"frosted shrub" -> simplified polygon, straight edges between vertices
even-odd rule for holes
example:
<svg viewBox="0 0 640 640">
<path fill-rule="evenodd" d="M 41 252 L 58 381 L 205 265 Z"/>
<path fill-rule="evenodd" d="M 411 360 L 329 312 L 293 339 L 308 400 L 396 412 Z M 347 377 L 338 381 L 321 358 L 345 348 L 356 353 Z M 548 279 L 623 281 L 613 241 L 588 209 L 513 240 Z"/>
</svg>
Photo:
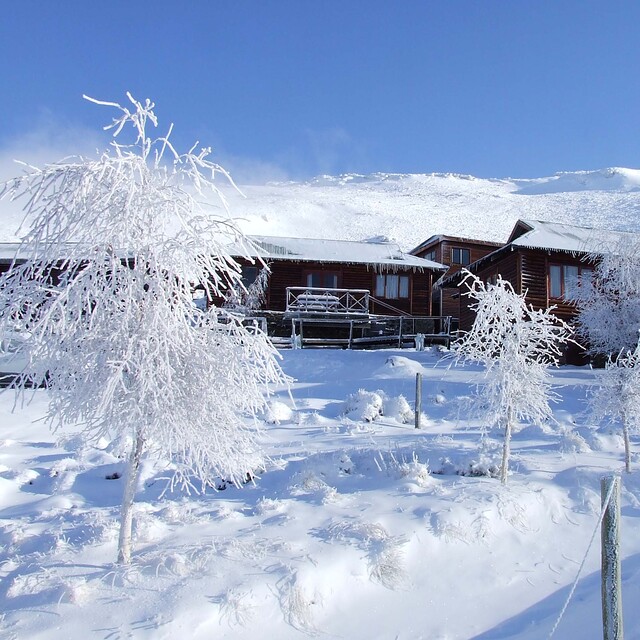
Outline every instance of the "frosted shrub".
<svg viewBox="0 0 640 640">
<path fill-rule="evenodd" d="M 394 419 L 399 422 L 406 424 L 414 421 L 414 412 L 403 395 L 398 395 L 400 396 L 388 398 L 384 403 L 384 414 L 389 417 Z"/>
<path fill-rule="evenodd" d="M 241 284 L 240 266 L 225 251 L 227 241 L 245 242 L 233 224 L 225 217 L 216 216 L 202 204 L 208 195 L 223 197 L 214 184 L 214 175 L 227 173 L 208 159 L 209 148 L 178 153 L 167 136 L 155 139 L 148 136 L 147 127 L 158 124 L 151 102 L 140 103 L 128 95 L 132 106 L 98 102 L 119 111 L 111 126 L 115 140 L 97 159 L 74 158 L 40 168 L 26 167 L 24 175 L 4 185 L 3 196 L 25 199 L 26 231 L 19 255 L 26 257 L 25 264 L 16 264 L 0 278 L 0 335 L 12 330 L 28 336 L 29 371 L 17 383 L 18 391 L 47 374 L 50 397 L 48 417 L 53 429 L 78 422 L 84 426 L 83 437 L 88 443 L 118 438 L 128 447 L 118 557 L 121 563 L 130 563 L 132 508 L 143 452 L 171 459 L 176 470 L 172 485 L 196 491 L 213 485 L 217 476 L 238 483 L 263 460 L 254 437 L 254 425 L 244 416 L 254 416 L 265 407 L 265 394 L 272 386 L 286 381 L 276 361 L 276 353 L 264 333 L 246 330 L 241 318 L 211 306 L 207 311 L 193 304 L 193 290 L 201 290 L 209 302 Z M 115 141 L 131 130 L 134 138 L 126 144 Z"/>
<path fill-rule="evenodd" d="M 553 416 L 549 404 L 550 388 L 549 365 L 556 364 L 561 353 L 561 346 L 569 340 L 569 326 L 552 315 L 551 310 L 535 310 L 525 304 L 524 296 L 516 294 L 511 285 L 499 277 L 495 285 L 487 285 L 469 273 L 463 282 L 469 286 L 468 296 L 475 300 L 472 308 L 476 314 L 473 326 L 455 346 L 457 358 L 478 362 L 486 367 L 487 382 L 478 389 L 475 398 L 475 408 L 485 416 L 491 426 L 499 427 L 505 430 L 500 478 L 504 484 L 507 480 L 511 434 L 518 420 L 526 419 L 540 424 Z"/>
<path fill-rule="evenodd" d="M 389 397 L 381 390 L 374 392 L 361 389 L 345 398 L 343 413 L 349 419 L 358 421 L 373 422 L 383 415 L 400 423 L 408 423 L 414 421 L 414 413 L 404 396 Z"/>
<path fill-rule="evenodd" d="M 278 425 L 284 422 L 291 422 L 294 414 L 290 407 L 284 403 L 279 401 L 272 400 L 268 402 L 263 415 L 265 421 L 269 424 L 273 424 Z"/>
<path fill-rule="evenodd" d="M 349 395 L 345 401 L 344 410 L 344 415 L 353 420 L 371 422 L 377 419 L 382 413 L 383 401 L 382 396 L 382 392 L 372 392 L 361 389 L 355 393 Z"/>
</svg>

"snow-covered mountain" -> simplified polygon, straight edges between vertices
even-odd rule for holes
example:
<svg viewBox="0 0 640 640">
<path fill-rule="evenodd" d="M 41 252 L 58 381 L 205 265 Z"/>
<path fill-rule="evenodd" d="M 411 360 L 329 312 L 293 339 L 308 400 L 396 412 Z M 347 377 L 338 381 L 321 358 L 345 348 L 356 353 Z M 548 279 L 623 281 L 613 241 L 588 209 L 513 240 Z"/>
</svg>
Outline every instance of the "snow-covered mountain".
<svg viewBox="0 0 640 640">
<path fill-rule="evenodd" d="M 530 179 L 484 179 L 458 174 L 388 174 L 323 176 L 304 182 L 282 182 L 257 185 L 241 185 L 243 196 L 230 189 L 225 189 L 232 216 L 238 219 L 243 230 L 248 234 L 355 240 L 384 237 L 395 240 L 405 249 L 409 250 L 433 234 L 446 234 L 504 242 L 518 218 L 535 219 L 621 230 L 640 230 L 640 169 L 609 168 L 592 171 L 563 172 L 550 177 Z M 17 239 L 16 230 L 23 216 L 18 204 L 2 200 L 0 204 L 0 241 L 11 242 Z"/>
<path fill-rule="evenodd" d="M 244 197 L 228 193 L 233 216 L 240 218 L 243 230 L 248 233 L 338 239 L 361 240 L 376 236 L 386 236 L 399 242 L 404 249 L 410 249 L 429 236 L 442 233 L 504 242 L 517 219 L 525 218 L 623 230 L 640 230 L 640 169 L 610 168 L 591 171 L 563 172 L 547 178 L 525 179 L 483 179 L 457 174 L 387 174 L 323 176 L 304 182 L 289 182 L 242 186 Z"/>
</svg>

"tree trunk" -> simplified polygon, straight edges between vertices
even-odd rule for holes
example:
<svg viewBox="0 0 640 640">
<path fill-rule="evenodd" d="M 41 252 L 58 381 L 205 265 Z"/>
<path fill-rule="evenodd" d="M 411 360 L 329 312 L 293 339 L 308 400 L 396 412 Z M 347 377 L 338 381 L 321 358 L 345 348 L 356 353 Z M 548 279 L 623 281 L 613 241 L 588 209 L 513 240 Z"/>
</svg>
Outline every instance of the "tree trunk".
<svg viewBox="0 0 640 640">
<path fill-rule="evenodd" d="M 139 472 L 139 466 L 144 444 L 144 439 L 142 435 L 138 434 L 130 454 L 126 471 L 121 510 L 121 518 L 118 548 L 118 555 L 117 564 L 129 565 L 131 562 L 131 542 L 133 510 L 133 505 Z"/>
<path fill-rule="evenodd" d="M 513 415 L 513 411 L 510 406 L 507 410 L 506 424 L 505 429 L 501 470 L 500 477 L 502 484 L 506 484 L 507 480 L 509 460 L 510 456 L 510 440 L 512 431 Z"/>
<path fill-rule="evenodd" d="M 622 424 L 623 428 L 623 433 L 625 452 L 625 469 L 628 474 L 631 470 L 630 467 L 631 460 L 630 443 L 629 429 L 628 422 L 626 416 L 623 416 Z"/>
</svg>

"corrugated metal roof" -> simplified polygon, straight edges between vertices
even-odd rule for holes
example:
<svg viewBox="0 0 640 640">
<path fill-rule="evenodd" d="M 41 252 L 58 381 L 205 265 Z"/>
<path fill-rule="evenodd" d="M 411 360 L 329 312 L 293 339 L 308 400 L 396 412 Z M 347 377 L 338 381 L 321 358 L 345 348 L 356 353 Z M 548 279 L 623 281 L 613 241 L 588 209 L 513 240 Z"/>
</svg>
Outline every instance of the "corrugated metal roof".
<svg viewBox="0 0 640 640">
<path fill-rule="evenodd" d="M 363 242 L 317 239 L 268 236 L 248 236 L 257 248 L 248 250 L 250 257 L 258 257 L 264 260 L 279 259 L 302 261 L 381 265 L 404 269 L 419 269 L 446 270 L 445 266 L 439 263 L 417 257 L 402 251 L 397 244 L 390 242 Z M 246 251 L 239 247 L 230 247 L 232 255 L 245 255 Z"/>
<path fill-rule="evenodd" d="M 268 260 L 277 258 L 299 261 L 363 264 L 375 266 L 381 265 L 399 270 L 420 269 L 428 269 L 442 271 L 448 269 L 444 265 L 403 252 L 398 245 L 392 242 L 362 242 L 269 236 L 248 236 L 253 248 L 247 243 L 235 243 L 226 247 L 232 256 L 243 256 Z M 19 243 L 0 243 L 0 261 L 5 262 L 30 256 Z M 60 259 L 67 258 L 72 249 L 79 247 L 74 242 L 58 247 Z M 65 246 L 69 246 L 69 252 L 65 251 Z"/>
<path fill-rule="evenodd" d="M 562 224 L 544 221 L 520 220 L 517 225 L 524 225 L 530 229 L 507 244 L 528 248 L 551 250 L 575 253 L 601 253 L 610 251 L 624 238 L 637 238 L 638 234 Z"/>
</svg>

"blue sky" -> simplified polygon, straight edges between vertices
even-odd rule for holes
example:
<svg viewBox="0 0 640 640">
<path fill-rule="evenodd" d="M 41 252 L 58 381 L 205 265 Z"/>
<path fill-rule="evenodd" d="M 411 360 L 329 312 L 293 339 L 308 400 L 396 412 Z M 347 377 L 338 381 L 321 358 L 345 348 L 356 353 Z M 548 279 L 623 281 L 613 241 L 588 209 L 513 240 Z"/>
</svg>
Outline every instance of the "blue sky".
<svg viewBox="0 0 640 640">
<path fill-rule="evenodd" d="M 140 1 L 20 0 L 5 6 L 0 24 L 0 62 L 3 92 L 0 102 L 0 154 L 24 152 L 27 160 L 35 148 L 67 152 L 103 142 L 98 132 L 113 114 L 81 99 L 83 92 L 104 100 L 125 101 L 125 91 L 154 100 L 162 123 L 175 122 L 174 141 L 183 147 L 198 139 L 213 146 L 217 158 L 243 182 L 286 177 L 298 179 L 323 173 L 362 172 L 459 172 L 484 177 L 537 177 L 560 171 L 618 166 L 640 167 L 640 35 L 640 1 L 549 0 L 545 1 L 311 0 Z"/>
</svg>

